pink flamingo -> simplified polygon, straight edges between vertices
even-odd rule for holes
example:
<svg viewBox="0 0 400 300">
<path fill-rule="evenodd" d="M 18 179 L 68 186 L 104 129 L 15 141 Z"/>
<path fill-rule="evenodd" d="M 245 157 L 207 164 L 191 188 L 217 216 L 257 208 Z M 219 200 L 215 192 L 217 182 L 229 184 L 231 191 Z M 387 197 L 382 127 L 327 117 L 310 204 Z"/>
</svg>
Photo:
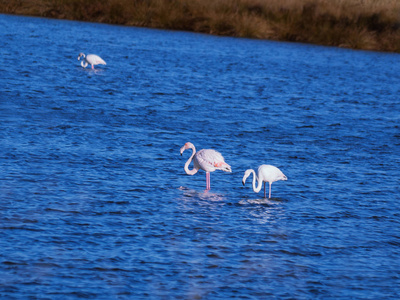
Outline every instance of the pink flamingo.
<svg viewBox="0 0 400 300">
<path fill-rule="evenodd" d="M 94 65 L 100 64 L 105 65 L 106 65 L 106 63 L 102 58 L 97 55 L 93 54 L 88 54 L 86 57 L 84 53 L 79 53 L 78 59 L 79 61 L 82 56 L 83 58 L 80 65 L 85 68 L 86 68 L 88 64 L 91 64 L 91 68 L 94 69 Z"/>
<path fill-rule="evenodd" d="M 196 151 L 195 147 L 192 143 L 188 142 L 180 149 L 181 156 L 186 149 L 191 149 L 193 150 L 192 154 L 185 164 L 184 169 L 187 175 L 193 175 L 197 173 L 199 169 L 206 171 L 206 190 L 210 190 L 210 172 L 217 170 L 221 170 L 227 172 L 232 172 L 231 166 L 225 163 L 223 156 L 218 152 L 214 150 L 210 149 L 203 149 L 197 152 Z M 193 158 L 194 166 L 192 170 L 189 170 L 189 165 Z"/>
<path fill-rule="evenodd" d="M 269 198 L 271 198 L 271 186 L 273 182 L 281 180 L 287 180 L 287 178 L 277 167 L 270 165 L 261 165 L 258 169 L 258 178 L 256 175 L 254 170 L 250 169 L 246 170 L 242 181 L 243 185 L 245 185 L 245 180 L 246 182 L 247 177 L 253 174 L 253 181 L 252 183 L 253 187 L 253 191 L 257 193 L 261 190 L 263 181 L 264 183 L 264 198 L 266 198 L 266 182 L 269 182 Z M 256 188 L 255 183 L 257 177 L 258 181 L 258 185 Z"/>
</svg>

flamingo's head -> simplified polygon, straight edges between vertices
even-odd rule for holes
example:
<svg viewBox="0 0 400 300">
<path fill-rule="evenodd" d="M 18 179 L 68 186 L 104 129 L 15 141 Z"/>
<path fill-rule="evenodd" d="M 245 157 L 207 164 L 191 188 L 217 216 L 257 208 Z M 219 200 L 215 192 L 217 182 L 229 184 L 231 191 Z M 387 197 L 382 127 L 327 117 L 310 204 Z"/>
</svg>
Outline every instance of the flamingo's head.
<svg viewBox="0 0 400 300">
<path fill-rule="evenodd" d="M 186 143 L 185 143 L 183 147 L 181 147 L 180 152 L 181 156 L 183 152 L 188 149 L 195 149 L 194 145 L 192 143 L 188 142 Z"/>
<path fill-rule="evenodd" d="M 85 54 L 81 52 L 80 54 L 79 52 L 79 55 L 77 59 L 80 60 L 81 57 L 84 57 L 85 59 Z"/>
<path fill-rule="evenodd" d="M 245 185 L 246 180 L 251 174 L 253 170 L 249 169 L 247 170 L 246 170 L 242 180 L 242 184 Z"/>
</svg>

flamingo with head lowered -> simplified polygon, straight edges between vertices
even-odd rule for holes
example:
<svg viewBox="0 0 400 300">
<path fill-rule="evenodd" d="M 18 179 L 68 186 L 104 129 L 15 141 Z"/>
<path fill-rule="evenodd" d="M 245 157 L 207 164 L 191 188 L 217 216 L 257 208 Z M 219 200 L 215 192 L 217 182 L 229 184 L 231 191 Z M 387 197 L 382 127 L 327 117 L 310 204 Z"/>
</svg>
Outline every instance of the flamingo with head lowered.
<svg viewBox="0 0 400 300">
<path fill-rule="evenodd" d="M 257 193 L 261 190 L 263 181 L 264 183 L 264 198 L 266 198 L 266 182 L 269 182 L 269 198 L 271 198 L 271 186 L 273 182 L 281 180 L 287 180 L 287 178 L 277 167 L 270 165 L 261 165 L 258 169 L 258 176 L 256 176 L 255 170 L 251 169 L 246 170 L 242 181 L 243 185 L 245 185 L 245 182 L 248 176 L 249 177 L 252 173 L 253 175 L 253 182 L 252 180 L 253 191 Z M 255 182 L 257 178 L 258 182 L 258 184 L 256 188 Z"/>
<path fill-rule="evenodd" d="M 193 175 L 197 173 L 199 169 L 206 171 L 206 190 L 210 190 L 210 172 L 217 170 L 221 170 L 227 172 L 232 172 L 231 166 L 225 163 L 223 156 L 218 152 L 214 150 L 210 149 L 203 149 L 196 152 L 195 146 L 192 143 L 188 142 L 180 149 L 181 156 L 185 150 L 189 149 L 193 150 L 192 154 L 185 164 L 184 169 L 187 175 Z M 193 159 L 194 168 L 189 171 L 189 165 Z"/>
<path fill-rule="evenodd" d="M 101 65 L 106 65 L 106 63 L 102 58 L 97 55 L 93 54 L 88 54 L 86 57 L 84 53 L 79 53 L 78 59 L 79 61 L 82 56 L 83 58 L 81 62 L 81 66 L 85 68 L 89 65 L 87 64 L 91 64 L 91 68 L 94 69 L 94 65 L 103 64 Z"/>
</svg>

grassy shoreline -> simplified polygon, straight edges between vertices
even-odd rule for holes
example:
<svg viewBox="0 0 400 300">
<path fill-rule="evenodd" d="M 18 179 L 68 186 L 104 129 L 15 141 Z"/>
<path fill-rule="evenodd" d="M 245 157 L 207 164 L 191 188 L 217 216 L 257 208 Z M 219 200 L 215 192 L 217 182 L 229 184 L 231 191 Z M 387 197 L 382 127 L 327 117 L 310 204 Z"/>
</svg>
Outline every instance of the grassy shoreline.
<svg viewBox="0 0 400 300">
<path fill-rule="evenodd" d="M 218 35 L 299 42 L 377 51 L 400 52 L 400 1 L 394 0 L 0 0 L 0 13 L 106 23 L 133 26 L 191 31 Z"/>
</svg>

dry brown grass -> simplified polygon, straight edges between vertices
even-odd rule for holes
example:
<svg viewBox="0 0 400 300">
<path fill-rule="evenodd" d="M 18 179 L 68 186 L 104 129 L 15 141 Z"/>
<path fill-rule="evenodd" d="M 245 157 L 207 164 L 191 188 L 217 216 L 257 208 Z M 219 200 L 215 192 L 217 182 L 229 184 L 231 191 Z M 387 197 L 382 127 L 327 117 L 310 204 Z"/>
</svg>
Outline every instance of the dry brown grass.
<svg viewBox="0 0 400 300">
<path fill-rule="evenodd" d="M 192 31 L 230 36 L 294 41 L 362 49 L 378 50 L 400 52 L 400 1 L 396 0 L 0 0 L 0 12 L 5 13 L 108 23 L 116 24 Z"/>
</svg>

